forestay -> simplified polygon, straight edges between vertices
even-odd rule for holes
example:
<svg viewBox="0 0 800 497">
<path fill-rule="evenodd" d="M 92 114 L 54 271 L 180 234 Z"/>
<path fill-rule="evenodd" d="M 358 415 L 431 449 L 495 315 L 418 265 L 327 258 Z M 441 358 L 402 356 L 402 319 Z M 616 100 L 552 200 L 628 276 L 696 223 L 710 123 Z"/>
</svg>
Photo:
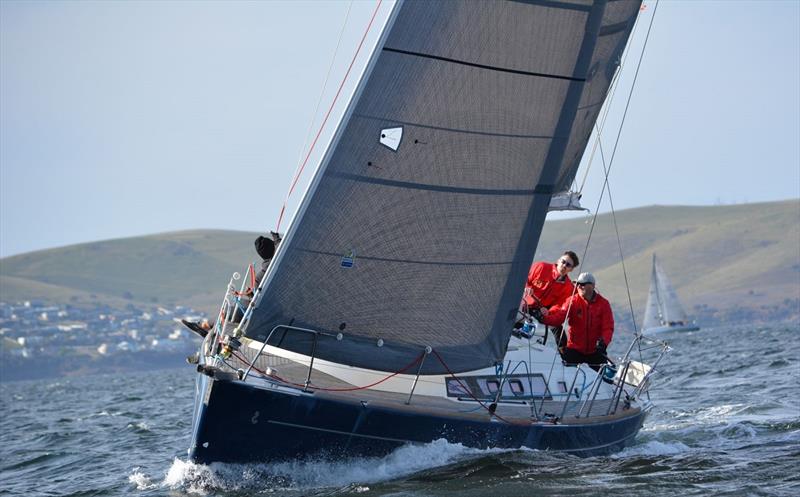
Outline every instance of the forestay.
<svg viewBox="0 0 800 497">
<path fill-rule="evenodd" d="M 263 341 L 278 324 L 342 334 L 344 339 L 321 338 L 314 351 L 317 358 L 372 369 L 394 372 L 412 363 L 430 345 L 454 372 L 489 366 L 502 359 L 552 193 L 564 190 L 571 183 L 638 12 L 640 1 L 530 1 L 496 2 L 472 1 L 407 1 L 396 4 L 354 98 L 275 259 L 245 334 Z M 309 355 L 313 349 L 309 335 L 279 330 L 268 343 Z M 440 361 L 427 359 L 421 372 L 432 374 L 447 371 Z"/>
</svg>

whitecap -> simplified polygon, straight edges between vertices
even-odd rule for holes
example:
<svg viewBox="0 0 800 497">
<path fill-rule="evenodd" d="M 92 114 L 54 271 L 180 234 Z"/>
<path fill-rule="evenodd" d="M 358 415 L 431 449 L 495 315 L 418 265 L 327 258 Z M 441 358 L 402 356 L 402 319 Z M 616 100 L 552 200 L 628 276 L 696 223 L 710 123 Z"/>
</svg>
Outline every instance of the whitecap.
<svg viewBox="0 0 800 497">
<path fill-rule="evenodd" d="M 745 404 L 737 403 L 739 404 L 725 404 L 701 409 L 694 415 L 698 420 L 709 421 L 713 423 L 718 423 L 732 416 L 734 416 L 746 410 L 748 406 Z"/>
<path fill-rule="evenodd" d="M 645 443 L 632 446 L 626 448 L 620 452 L 611 456 L 613 458 L 626 458 L 634 456 L 664 456 L 680 454 L 691 450 L 688 446 L 680 442 L 672 442 L 650 441 Z"/>
<path fill-rule="evenodd" d="M 213 471 L 207 466 L 201 465 L 175 458 L 172 465 L 167 472 L 161 486 L 173 489 L 182 489 L 190 493 L 205 495 L 207 488 L 222 488 L 220 484 L 216 482 Z"/>
<path fill-rule="evenodd" d="M 147 475 L 140 471 L 140 468 L 136 467 L 133 471 L 128 477 L 129 482 L 135 486 L 137 490 L 146 490 L 156 488 L 157 485 L 153 483 Z"/>
<path fill-rule="evenodd" d="M 138 430 L 147 432 L 151 431 L 149 426 L 147 423 L 143 422 L 139 422 L 135 423 L 129 423 L 126 428 L 132 428 Z"/>
<path fill-rule="evenodd" d="M 420 445 L 407 445 L 399 448 L 383 458 L 357 458 L 339 462 L 325 461 L 280 463 L 270 466 L 275 475 L 293 479 L 301 488 L 339 486 L 355 483 L 371 483 L 389 480 L 401 477 L 431 468 L 447 465 L 469 455 L 487 452 L 466 447 L 461 444 L 450 443 L 442 438 L 431 443 Z"/>
<path fill-rule="evenodd" d="M 452 444 L 442 438 L 427 444 L 402 446 L 383 458 L 355 458 L 338 461 L 321 459 L 263 464 L 233 464 L 213 463 L 209 465 L 197 464 L 176 458 L 166 474 L 163 485 L 174 490 L 181 489 L 190 493 L 205 494 L 211 491 L 253 491 L 264 490 L 266 486 L 271 490 L 300 490 L 349 487 L 350 491 L 360 493 L 369 491 L 368 485 L 404 477 L 422 471 L 451 464 L 465 458 L 484 454 L 508 452 L 504 449 L 481 450 L 466 447 L 461 444 Z"/>
</svg>

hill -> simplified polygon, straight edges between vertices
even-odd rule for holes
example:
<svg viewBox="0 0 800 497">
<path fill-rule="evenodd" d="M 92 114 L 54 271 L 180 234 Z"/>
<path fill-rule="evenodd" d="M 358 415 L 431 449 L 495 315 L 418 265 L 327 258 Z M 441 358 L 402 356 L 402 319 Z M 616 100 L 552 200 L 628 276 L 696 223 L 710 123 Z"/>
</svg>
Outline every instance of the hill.
<svg viewBox="0 0 800 497">
<path fill-rule="evenodd" d="M 653 206 L 620 211 L 616 215 L 636 320 L 641 321 L 649 283 L 652 252 L 656 252 L 687 309 L 701 323 L 800 318 L 800 200 L 723 206 Z M 213 230 L 177 232 L 83 244 L 0 258 L 0 302 L 36 299 L 59 303 L 105 303 L 114 306 L 136 303 L 184 304 L 211 313 L 219 303 L 225 285 L 233 271 L 242 272 L 245 266 L 257 258 L 253 249 L 254 233 Z M 621 326 L 629 327 L 630 315 L 624 275 L 611 214 L 598 215 L 588 251 L 577 271 L 591 271 L 598 277 L 598 290 L 613 302 Z M 591 225 L 588 218 L 547 221 L 535 259 L 554 260 L 567 248 L 582 256 Z"/>
<path fill-rule="evenodd" d="M 620 211 L 616 215 L 631 295 L 638 323 L 642 318 L 647 296 L 653 252 L 657 253 L 660 261 L 688 312 L 701 322 L 797 319 L 800 315 L 800 200 L 721 206 L 653 206 Z M 630 313 L 619 247 L 611 214 L 598 216 L 586 256 L 578 271 L 592 271 L 598 279 L 598 289 L 614 303 L 616 313 L 630 321 Z M 535 258 L 554 260 L 566 247 L 582 256 L 591 225 L 588 218 L 547 222 Z"/>
<path fill-rule="evenodd" d="M 129 303 L 186 304 L 209 311 L 219 305 L 226 283 L 234 271 L 241 272 L 248 262 L 256 258 L 253 247 L 254 234 L 242 232 L 211 230 L 177 232 L 89 243 L 33 252 L 0 259 L 0 301 L 8 302 L 37 299 L 57 303 L 105 303 L 115 307 Z"/>
</svg>

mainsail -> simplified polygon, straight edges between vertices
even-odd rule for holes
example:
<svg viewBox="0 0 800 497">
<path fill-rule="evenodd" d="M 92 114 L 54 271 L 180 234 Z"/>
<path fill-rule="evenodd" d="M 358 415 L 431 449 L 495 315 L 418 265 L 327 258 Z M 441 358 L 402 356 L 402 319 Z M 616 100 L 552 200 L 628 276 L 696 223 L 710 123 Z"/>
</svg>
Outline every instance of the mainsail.
<svg viewBox="0 0 800 497">
<path fill-rule="evenodd" d="M 684 324 L 689 321 L 688 315 L 683 308 L 674 289 L 671 284 L 663 269 L 658 262 L 655 254 L 653 254 L 653 261 L 650 286 L 643 325 L 644 330 L 667 325 L 671 323 L 679 323 Z"/>
<path fill-rule="evenodd" d="M 424 361 L 423 374 L 457 372 L 489 366 L 502 360 L 525 280 L 553 193 L 565 190 L 572 181 L 640 8 L 640 1 L 523 0 L 503 2 L 467 1 L 399 1 L 394 7 L 366 71 L 277 254 L 245 334 L 263 341 L 280 324 L 342 335 L 340 340 L 323 336 L 314 344 L 309 335 L 279 329 L 269 341 L 270 345 L 348 365 L 394 372 L 414 362 L 428 345 L 443 359 Z"/>
</svg>

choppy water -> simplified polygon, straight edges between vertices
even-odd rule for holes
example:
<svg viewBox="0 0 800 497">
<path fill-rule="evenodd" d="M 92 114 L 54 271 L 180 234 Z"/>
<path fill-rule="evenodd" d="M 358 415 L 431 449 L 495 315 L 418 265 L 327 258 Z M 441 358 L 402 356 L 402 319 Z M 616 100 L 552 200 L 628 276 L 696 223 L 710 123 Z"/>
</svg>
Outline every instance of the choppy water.
<svg viewBox="0 0 800 497">
<path fill-rule="evenodd" d="M 335 496 L 354 495 L 468 496 L 593 495 L 760 495 L 800 496 L 800 323 L 765 327 L 746 326 L 710 329 L 688 334 L 664 336 L 675 348 L 662 369 L 665 375 L 653 393 L 656 406 L 633 446 L 610 457 L 585 458 L 526 450 L 480 451 L 440 441 L 421 447 L 405 447 L 384 458 L 271 465 L 195 465 L 185 461 L 189 442 L 194 375 L 189 367 L 168 371 L 0 384 L 0 495 L 140 496 L 223 495 Z"/>
</svg>

